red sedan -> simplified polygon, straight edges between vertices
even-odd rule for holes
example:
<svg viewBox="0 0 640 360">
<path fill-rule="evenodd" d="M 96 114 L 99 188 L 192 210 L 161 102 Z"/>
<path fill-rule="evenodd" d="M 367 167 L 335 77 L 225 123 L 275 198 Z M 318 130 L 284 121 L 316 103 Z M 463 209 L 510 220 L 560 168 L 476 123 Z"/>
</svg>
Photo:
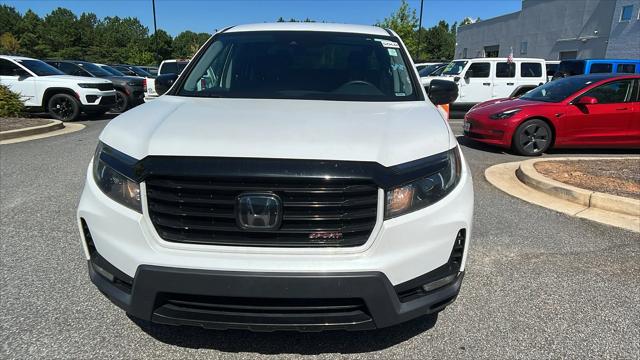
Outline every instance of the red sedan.
<svg viewBox="0 0 640 360">
<path fill-rule="evenodd" d="M 465 136 L 484 143 L 512 149 L 519 154 L 529 156 L 538 155 L 551 148 L 588 147 L 611 148 L 640 148 L 640 75 L 617 76 L 612 74 L 591 74 L 570 77 L 547 83 L 532 90 L 518 98 L 492 100 L 476 105 L 465 115 L 464 130 Z"/>
</svg>

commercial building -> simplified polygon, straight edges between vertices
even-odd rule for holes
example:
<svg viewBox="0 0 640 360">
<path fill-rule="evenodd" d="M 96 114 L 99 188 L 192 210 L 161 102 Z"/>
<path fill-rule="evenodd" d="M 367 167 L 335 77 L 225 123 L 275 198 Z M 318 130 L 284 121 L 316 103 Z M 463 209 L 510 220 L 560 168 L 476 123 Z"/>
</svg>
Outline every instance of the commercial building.
<svg viewBox="0 0 640 360">
<path fill-rule="evenodd" d="M 640 0 L 523 0 L 521 11 L 458 27 L 455 58 L 492 57 L 507 57 L 512 50 L 515 57 L 531 57 L 552 60 L 596 58 L 627 58 L 636 59 L 640 58 Z"/>
</svg>

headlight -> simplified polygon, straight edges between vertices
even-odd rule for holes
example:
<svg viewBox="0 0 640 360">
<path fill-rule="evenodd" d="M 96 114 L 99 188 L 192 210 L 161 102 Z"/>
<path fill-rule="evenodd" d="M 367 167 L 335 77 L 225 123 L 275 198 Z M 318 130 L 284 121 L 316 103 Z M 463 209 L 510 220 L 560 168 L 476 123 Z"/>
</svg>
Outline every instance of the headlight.
<svg viewBox="0 0 640 360">
<path fill-rule="evenodd" d="M 521 109 L 519 108 L 515 108 L 491 115 L 490 118 L 495 120 L 506 119 L 511 117 L 517 113 L 521 111 Z"/>
<path fill-rule="evenodd" d="M 138 183 L 128 178 L 108 165 L 101 157 L 105 148 L 101 142 L 96 150 L 93 162 L 93 175 L 96 183 L 103 193 L 115 201 L 131 209 L 141 213 L 142 211 L 140 192 L 140 187 Z"/>
<path fill-rule="evenodd" d="M 77 85 L 82 88 L 91 88 L 98 89 L 103 84 L 93 83 L 78 83 Z"/>
<path fill-rule="evenodd" d="M 448 161 L 446 166 L 440 170 L 428 176 L 416 180 L 410 183 L 390 190 L 386 192 L 385 211 L 385 218 L 388 219 L 427 207 L 439 201 L 451 192 L 455 187 L 459 181 L 461 173 L 461 160 L 459 150 L 457 147 L 448 151 Z"/>
</svg>

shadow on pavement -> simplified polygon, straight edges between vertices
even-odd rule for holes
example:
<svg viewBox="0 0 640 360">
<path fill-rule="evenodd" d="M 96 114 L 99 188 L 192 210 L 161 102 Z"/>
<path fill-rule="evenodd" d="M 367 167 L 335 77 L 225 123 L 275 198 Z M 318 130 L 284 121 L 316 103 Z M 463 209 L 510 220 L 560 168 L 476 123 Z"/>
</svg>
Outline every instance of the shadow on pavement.
<svg viewBox="0 0 640 360">
<path fill-rule="evenodd" d="M 203 349 L 212 349 L 225 352 L 253 352 L 263 354 L 289 354 L 312 355 L 327 353 L 341 353 L 346 354 L 359 353 L 382 350 L 405 341 L 434 327 L 437 321 L 437 314 L 432 314 L 392 327 L 378 330 L 353 332 L 341 331 L 333 331 L 302 333 L 296 332 L 253 332 L 241 330 L 234 330 L 220 331 L 186 326 L 180 327 L 152 323 L 126 315 L 145 332 L 157 340 L 167 344 L 188 348 Z"/>
<path fill-rule="evenodd" d="M 581 155 L 588 156 L 607 155 L 611 156 L 620 155 L 635 155 L 640 154 L 640 149 L 623 149 L 589 148 L 566 148 L 554 149 L 552 148 L 545 153 L 545 155 Z M 524 159 L 531 158 L 533 157 L 521 156 L 509 150 L 498 147 L 485 144 L 461 135 L 460 136 L 456 136 L 458 143 L 468 148 L 498 154 L 507 154 L 523 158 Z"/>
</svg>

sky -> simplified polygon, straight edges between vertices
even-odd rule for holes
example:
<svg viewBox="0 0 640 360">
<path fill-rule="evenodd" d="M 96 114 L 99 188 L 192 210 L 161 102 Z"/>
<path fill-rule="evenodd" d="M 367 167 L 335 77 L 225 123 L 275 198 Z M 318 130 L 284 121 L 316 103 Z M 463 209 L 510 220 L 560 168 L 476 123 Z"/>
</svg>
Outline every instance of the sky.
<svg viewBox="0 0 640 360">
<path fill-rule="evenodd" d="M 341 23 L 365 24 L 370 25 L 382 20 L 398 8 L 401 0 L 206 0 L 156 0 L 156 10 L 157 26 L 174 36 L 185 30 L 211 33 L 218 29 L 233 25 L 261 22 L 274 22 L 281 16 L 286 19 L 293 18 L 301 20 L 308 18 L 314 20 Z M 93 12 L 100 18 L 108 16 L 136 17 L 152 31 L 153 27 L 152 0 L 17 0 L 12 1 L 0 0 L 0 4 L 12 6 L 22 13 L 30 9 L 42 17 L 58 7 L 68 8 L 78 15 L 84 12 Z M 466 17 L 486 19 L 520 10 L 522 0 L 424 0 L 423 27 L 435 26 L 439 20 L 444 20 L 451 24 Z M 409 0 L 409 5 L 419 13 L 420 0 Z"/>
</svg>

